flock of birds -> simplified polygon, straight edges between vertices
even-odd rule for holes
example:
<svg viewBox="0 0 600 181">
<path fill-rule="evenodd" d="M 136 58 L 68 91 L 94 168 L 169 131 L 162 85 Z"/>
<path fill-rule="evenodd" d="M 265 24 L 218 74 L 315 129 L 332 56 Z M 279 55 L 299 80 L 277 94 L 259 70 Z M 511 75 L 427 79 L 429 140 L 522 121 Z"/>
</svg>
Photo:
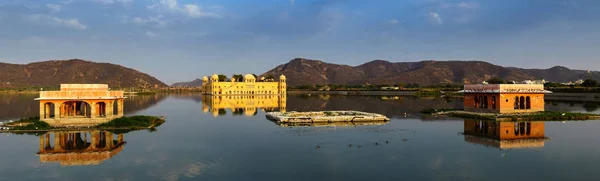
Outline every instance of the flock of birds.
<svg viewBox="0 0 600 181">
<path fill-rule="evenodd" d="M 316 150 L 322 149 L 321 148 L 321 146 L 319 145 L 317 145 L 315 146 Z M 404 138 L 401 140 L 404 142 L 406 142 L 410 139 Z M 375 142 L 374 145 L 377 146 L 381 144 L 379 142 Z M 350 144 L 349 143 L 348 148 L 351 148 L 355 145 Z M 387 140 L 386 139 L 385 144 L 389 144 L 391 142 Z M 359 149 L 363 146 L 359 144 L 360 145 L 355 146 Z"/>
</svg>

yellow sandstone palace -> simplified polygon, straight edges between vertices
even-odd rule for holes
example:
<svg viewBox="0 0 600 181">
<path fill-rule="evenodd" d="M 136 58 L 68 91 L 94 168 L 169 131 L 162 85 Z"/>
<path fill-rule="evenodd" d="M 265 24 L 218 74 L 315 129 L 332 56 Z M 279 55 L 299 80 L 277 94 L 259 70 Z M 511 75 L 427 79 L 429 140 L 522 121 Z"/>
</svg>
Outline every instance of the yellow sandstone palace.
<svg viewBox="0 0 600 181">
<path fill-rule="evenodd" d="M 247 74 L 244 76 L 242 81 L 238 82 L 233 78 L 229 81 L 219 81 L 219 77 L 216 73 L 209 78 L 205 76 L 202 80 L 202 84 L 203 94 L 216 95 L 248 95 L 252 94 L 273 95 L 277 95 L 286 94 L 286 78 L 283 74 L 279 77 L 279 81 L 264 81 L 264 77 L 261 81 L 257 82 L 255 76 L 251 74 Z"/>
</svg>

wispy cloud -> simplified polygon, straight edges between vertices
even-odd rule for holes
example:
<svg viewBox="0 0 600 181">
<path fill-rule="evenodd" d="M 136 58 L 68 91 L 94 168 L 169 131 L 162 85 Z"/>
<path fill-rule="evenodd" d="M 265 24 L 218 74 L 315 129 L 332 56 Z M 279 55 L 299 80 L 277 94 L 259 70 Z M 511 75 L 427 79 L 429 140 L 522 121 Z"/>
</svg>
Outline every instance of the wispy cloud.
<svg viewBox="0 0 600 181">
<path fill-rule="evenodd" d="M 160 15 L 153 17 L 144 18 L 140 17 L 134 17 L 133 19 L 133 23 L 140 25 L 153 24 L 154 24 L 159 27 L 162 27 L 166 25 L 167 23 L 167 21 L 161 13 Z"/>
<path fill-rule="evenodd" d="M 158 36 L 158 34 L 148 30 L 145 32 L 145 35 L 151 38 L 154 38 Z"/>
<path fill-rule="evenodd" d="M 104 4 L 112 4 L 117 2 L 125 4 L 132 2 L 134 0 L 92 0 L 92 2 L 94 2 Z"/>
<path fill-rule="evenodd" d="M 50 15 L 42 14 L 35 14 L 28 16 L 28 20 L 41 23 L 48 24 L 54 26 L 60 26 L 79 30 L 83 30 L 87 29 L 87 26 L 79 22 L 79 20 L 74 18 L 65 19 L 57 17 L 54 17 Z"/>
<path fill-rule="evenodd" d="M 290 6 L 292 6 L 292 8 L 295 4 L 295 0 L 289 0 L 290 2 Z"/>
<path fill-rule="evenodd" d="M 399 20 L 395 19 L 391 19 L 393 20 L 389 20 L 389 23 L 393 25 L 395 25 L 399 23 Z"/>
<path fill-rule="evenodd" d="M 64 0 L 59 2 L 62 4 L 69 4 L 75 1 L 73 0 Z"/>
<path fill-rule="evenodd" d="M 427 15 L 429 16 L 429 21 L 435 24 L 443 24 L 443 21 L 439 14 L 435 12 L 431 12 Z"/>
<path fill-rule="evenodd" d="M 461 8 L 470 9 L 478 9 L 479 7 L 479 3 L 475 2 L 459 2 L 457 5 L 457 7 Z"/>
<path fill-rule="evenodd" d="M 161 0 L 158 4 L 148 5 L 147 8 L 150 9 L 155 9 L 159 7 L 163 7 L 168 10 L 173 12 L 180 13 L 192 18 L 221 18 L 222 16 L 216 13 L 212 12 L 205 11 L 202 7 L 196 4 L 184 4 L 180 5 L 177 1 L 178 0 Z"/>
<path fill-rule="evenodd" d="M 61 7 L 60 5 L 52 4 L 46 4 L 46 6 L 49 10 L 50 9 L 51 12 L 56 13 L 54 12 L 59 12 L 61 11 Z"/>
</svg>

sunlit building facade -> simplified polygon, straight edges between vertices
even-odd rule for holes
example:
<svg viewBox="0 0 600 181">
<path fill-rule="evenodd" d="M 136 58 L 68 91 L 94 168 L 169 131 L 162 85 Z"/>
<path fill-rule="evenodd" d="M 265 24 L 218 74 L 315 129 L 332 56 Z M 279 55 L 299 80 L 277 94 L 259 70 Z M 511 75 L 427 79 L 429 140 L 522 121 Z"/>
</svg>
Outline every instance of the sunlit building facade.
<svg viewBox="0 0 600 181">
<path fill-rule="evenodd" d="M 544 103 L 544 95 L 551 92 L 544 89 L 543 84 L 476 84 L 472 85 L 464 85 L 464 90 L 460 91 L 464 93 L 464 111 L 494 113 L 506 113 L 537 112 L 545 110 Z"/>
<path fill-rule="evenodd" d="M 53 126 L 89 126 L 110 121 L 110 120 L 123 116 L 124 91 L 114 91 L 110 90 L 107 84 L 60 84 L 60 91 L 40 91 L 39 98 L 34 99 L 39 101 L 40 110 L 39 114 L 40 120 L 44 121 Z"/>
<path fill-rule="evenodd" d="M 238 115 L 253 116 L 257 114 L 259 109 L 267 112 L 274 111 L 286 112 L 286 95 L 227 95 L 219 96 L 205 95 L 202 99 L 203 112 L 208 113 L 210 112 L 213 116 L 218 117 L 216 116 L 227 114 L 228 110 L 234 115 Z"/>
<path fill-rule="evenodd" d="M 278 81 L 257 81 L 255 76 L 251 74 L 248 74 L 244 76 L 242 81 L 237 81 L 233 78 L 228 81 L 219 81 L 219 77 L 216 73 L 210 77 L 210 80 L 207 76 L 202 78 L 202 86 L 204 94 L 213 95 L 281 95 L 286 94 L 287 85 L 286 84 L 286 77 L 283 75 L 280 76 Z"/>
</svg>

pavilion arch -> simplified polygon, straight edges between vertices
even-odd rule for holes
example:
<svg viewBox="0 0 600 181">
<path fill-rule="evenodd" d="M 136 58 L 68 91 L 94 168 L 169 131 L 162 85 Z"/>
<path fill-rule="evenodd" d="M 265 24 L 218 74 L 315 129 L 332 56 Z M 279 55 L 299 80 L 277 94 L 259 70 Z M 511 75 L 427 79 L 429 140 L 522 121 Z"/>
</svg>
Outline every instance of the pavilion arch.
<svg viewBox="0 0 600 181">
<path fill-rule="evenodd" d="M 59 114 L 60 113 L 60 118 L 65 118 L 74 117 L 72 118 L 78 117 L 91 118 L 91 113 L 92 111 L 91 106 L 88 102 L 84 101 L 66 101 L 62 103 L 61 102 Z"/>
<path fill-rule="evenodd" d="M 55 103 L 51 102 L 45 102 L 44 105 L 43 109 L 44 113 L 43 117 L 40 118 L 42 119 L 46 119 L 55 118 Z"/>
<path fill-rule="evenodd" d="M 520 105 L 519 107 L 519 101 L 520 103 L 519 98 L 517 95 L 514 100 L 514 109 L 519 109 Z"/>
<path fill-rule="evenodd" d="M 106 117 L 106 103 L 104 102 L 96 102 L 95 106 L 96 110 L 96 116 L 99 117 Z"/>
<path fill-rule="evenodd" d="M 113 115 L 116 115 L 123 114 L 119 112 L 119 100 L 115 100 L 115 102 L 114 100 L 112 104 L 113 106 Z"/>
<path fill-rule="evenodd" d="M 531 100 L 530 96 L 527 96 L 525 101 L 526 103 L 526 109 L 531 109 Z"/>
</svg>

